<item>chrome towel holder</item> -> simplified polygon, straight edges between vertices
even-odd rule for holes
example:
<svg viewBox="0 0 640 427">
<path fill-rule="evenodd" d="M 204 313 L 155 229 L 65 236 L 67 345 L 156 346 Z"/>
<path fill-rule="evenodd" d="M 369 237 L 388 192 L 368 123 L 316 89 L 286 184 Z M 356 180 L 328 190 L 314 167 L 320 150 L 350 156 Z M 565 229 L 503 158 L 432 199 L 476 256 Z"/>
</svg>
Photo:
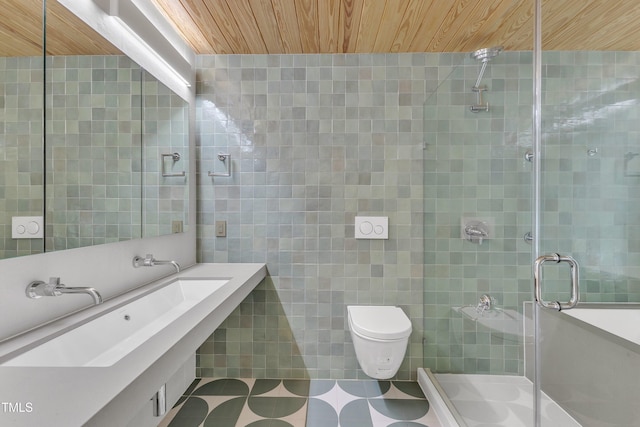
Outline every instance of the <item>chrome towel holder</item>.
<svg viewBox="0 0 640 427">
<path fill-rule="evenodd" d="M 226 168 L 226 172 L 224 173 L 218 173 L 209 171 L 207 176 L 214 177 L 231 177 L 231 155 L 227 153 L 218 153 L 218 160 L 219 160 L 225 164 Z"/>
<path fill-rule="evenodd" d="M 171 157 L 173 161 L 174 162 L 178 161 L 181 159 L 181 155 L 179 153 L 175 152 L 174 153 L 162 154 L 161 155 L 161 164 L 162 176 L 165 177 L 183 177 L 187 174 L 183 171 L 179 173 L 168 173 L 165 168 L 165 158 L 167 157 Z"/>
</svg>

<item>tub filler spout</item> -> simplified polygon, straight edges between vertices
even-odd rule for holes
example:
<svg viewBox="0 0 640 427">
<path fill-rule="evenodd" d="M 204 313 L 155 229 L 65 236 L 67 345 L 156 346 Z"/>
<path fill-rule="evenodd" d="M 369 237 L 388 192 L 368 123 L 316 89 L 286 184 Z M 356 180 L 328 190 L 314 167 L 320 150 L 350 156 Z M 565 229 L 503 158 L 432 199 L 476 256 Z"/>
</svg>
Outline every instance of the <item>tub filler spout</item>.
<svg viewBox="0 0 640 427">
<path fill-rule="evenodd" d="M 96 289 L 92 287 L 68 287 L 60 283 L 60 277 L 51 277 L 48 283 L 41 281 L 33 281 L 27 286 L 26 293 L 29 298 L 36 299 L 45 296 L 60 296 L 64 294 L 77 294 L 82 293 L 90 295 L 93 299 L 95 305 L 101 304 L 103 301 L 102 297 Z"/>
</svg>

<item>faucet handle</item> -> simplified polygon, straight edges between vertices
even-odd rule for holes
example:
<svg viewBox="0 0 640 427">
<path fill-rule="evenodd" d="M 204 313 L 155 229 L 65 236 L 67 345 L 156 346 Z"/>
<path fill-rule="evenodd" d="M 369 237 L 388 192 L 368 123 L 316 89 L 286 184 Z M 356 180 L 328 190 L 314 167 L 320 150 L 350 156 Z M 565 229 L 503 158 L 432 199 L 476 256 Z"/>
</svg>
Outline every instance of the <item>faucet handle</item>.
<svg viewBox="0 0 640 427">
<path fill-rule="evenodd" d="M 47 283 L 43 281 L 33 281 L 27 286 L 26 293 L 29 298 L 35 299 L 39 298 L 43 296 L 60 296 L 62 293 L 58 289 L 65 286 L 60 284 L 60 277 L 50 277 L 49 282 Z"/>
<path fill-rule="evenodd" d="M 154 266 L 155 261 L 156 261 L 153 255 L 154 254 L 146 254 L 145 258 L 139 260 L 142 261 L 142 265 L 147 267 Z"/>
<path fill-rule="evenodd" d="M 152 254 L 146 254 L 146 255 L 145 259 L 140 256 L 134 256 L 132 263 L 134 268 L 143 267 L 143 266 L 148 267 L 153 266 L 155 261 Z"/>
<path fill-rule="evenodd" d="M 49 280 L 48 284 L 45 285 L 45 291 L 46 295 L 51 296 L 60 296 L 63 294 L 57 289 L 62 288 L 66 286 L 65 285 L 60 283 L 60 278 L 58 277 L 50 277 Z"/>
</svg>

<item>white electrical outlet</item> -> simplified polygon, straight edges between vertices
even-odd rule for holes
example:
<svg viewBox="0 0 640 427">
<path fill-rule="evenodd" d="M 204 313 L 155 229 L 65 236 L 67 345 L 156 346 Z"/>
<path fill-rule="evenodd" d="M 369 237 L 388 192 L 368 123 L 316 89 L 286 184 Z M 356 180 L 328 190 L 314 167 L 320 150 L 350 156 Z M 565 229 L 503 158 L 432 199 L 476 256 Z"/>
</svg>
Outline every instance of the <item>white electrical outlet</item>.
<svg viewBox="0 0 640 427">
<path fill-rule="evenodd" d="M 42 216 L 17 216 L 12 218 L 12 239 L 40 239 L 44 237 L 44 222 Z"/>
<path fill-rule="evenodd" d="M 356 239 L 388 239 L 388 217 L 375 217 L 355 216 L 355 228 L 354 233 Z"/>
<path fill-rule="evenodd" d="M 215 221 L 215 236 L 218 237 L 226 237 L 227 233 L 227 225 L 226 221 L 222 220 L 223 221 Z"/>
</svg>

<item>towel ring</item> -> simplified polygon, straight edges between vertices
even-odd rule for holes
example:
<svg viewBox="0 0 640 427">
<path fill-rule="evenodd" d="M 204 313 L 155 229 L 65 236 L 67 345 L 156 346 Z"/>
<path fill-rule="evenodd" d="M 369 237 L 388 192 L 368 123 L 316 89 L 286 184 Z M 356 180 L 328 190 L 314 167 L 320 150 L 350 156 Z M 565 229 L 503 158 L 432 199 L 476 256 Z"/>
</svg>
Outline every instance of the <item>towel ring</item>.
<svg viewBox="0 0 640 427">
<path fill-rule="evenodd" d="M 183 171 L 179 173 L 170 173 L 166 172 L 165 165 L 165 158 L 167 157 L 171 157 L 173 161 L 174 162 L 178 161 L 181 159 L 181 155 L 179 153 L 175 152 L 173 153 L 165 154 L 161 154 L 161 163 L 162 167 L 161 168 L 163 177 L 183 177 L 187 174 Z"/>
<path fill-rule="evenodd" d="M 226 172 L 224 173 L 218 173 L 209 171 L 207 176 L 214 177 L 231 177 L 231 154 L 219 153 L 217 157 L 221 161 L 225 164 L 226 168 Z"/>
</svg>

